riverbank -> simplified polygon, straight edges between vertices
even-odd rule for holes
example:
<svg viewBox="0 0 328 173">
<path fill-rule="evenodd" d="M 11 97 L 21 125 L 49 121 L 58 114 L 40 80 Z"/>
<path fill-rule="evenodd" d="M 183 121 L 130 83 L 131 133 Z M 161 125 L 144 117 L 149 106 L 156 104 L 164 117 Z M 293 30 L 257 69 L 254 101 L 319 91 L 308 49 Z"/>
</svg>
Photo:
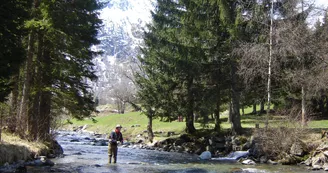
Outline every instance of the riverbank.
<svg viewBox="0 0 328 173">
<path fill-rule="evenodd" d="M 0 143 L 0 164 L 1 168 L 0 172 L 14 172 L 20 169 L 24 169 L 26 165 L 27 166 L 44 166 L 42 165 L 50 166 L 54 164 L 46 158 L 53 158 L 63 154 L 63 151 L 60 145 L 55 141 L 43 143 L 41 142 L 32 142 L 22 139 L 15 135 L 8 133 L 2 133 L 2 140 Z"/>
<path fill-rule="evenodd" d="M 24 164 L 28 172 L 38 173 L 51 172 L 107 172 L 130 172 L 135 173 L 144 169 L 157 171 L 158 170 L 174 170 L 178 173 L 188 170 L 199 171 L 199 168 L 203 168 L 201 172 L 206 172 L 210 171 L 219 172 L 253 172 L 262 172 L 269 173 L 268 169 L 281 172 L 289 172 L 285 170 L 295 170 L 295 172 L 306 172 L 313 167 L 298 166 L 294 165 L 288 166 L 278 160 L 271 162 L 269 158 L 265 158 L 263 154 L 258 159 L 254 157 L 254 148 L 260 144 L 257 136 L 230 136 L 226 133 L 218 134 L 207 131 L 198 132 L 196 136 L 182 134 L 177 137 L 172 137 L 149 144 L 141 143 L 126 143 L 119 147 L 119 159 L 117 165 L 107 165 L 108 162 L 106 136 L 98 134 L 85 132 L 80 132 L 58 131 L 56 138 L 65 151 L 64 157 L 55 158 L 50 160 L 54 163 L 54 166 L 41 167 Z M 251 159 L 255 161 L 257 165 L 242 165 L 242 162 L 236 162 L 244 159 Z M 201 151 L 212 150 L 210 158 L 200 157 Z M 251 148 L 246 151 L 234 151 L 234 149 L 241 150 L 247 149 L 242 147 L 247 147 L 250 142 Z M 325 150 L 317 150 L 319 154 L 327 152 Z M 222 148 L 221 152 L 216 152 L 218 151 L 216 147 Z M 313 157 L 310 164 L 314 163 L 315 158 Z M 245 163 L 253 164 L 249 160 Z M 227 170 L 223 171 L 222 166 Z M 322 146 L 321 149 L 328 147 Z M 321 169 L 320 166 L 315 169 Z"/>
<path fill-rule="evenodd" d="M 279 165 L 279 166 L 267 164 L 243 165 L 235 161 L 208 160 L 200 160 L 199 155 L 173 151 L 167 152 L 154 147 L 144 148 L 145 144 L 132 144 L 125 146 L 119 146 L 118 159 L 117 164 L 108 164 L 107 146 L 99 146 L 95 145 L 94 140 L 100 140 L 100 138 L 96 135 L 85 132 L 81 133 L 77 132 L 59 131 L 56 138 L 65 151 L 65 157 L 52 159 L 53 163 L 57 163 L 52 167 L 27 167 L 27 172 L 36 173 L 65 172 L 77 172 L 81 173 L 96 172 L 128 173 L 151 172 L 167 172 L 178 173 L 193 172 L 206 173 L 210 172 L 221 173 L 258 173 L 256 172 L 269 173 L 277 172 L 284 173 L 288 173 L 292 172 L 305 173 L 309 171 L 304 166 L 286 165 Z M 315 173 L 322 173 L 319 171 Z"/>
<path fill-rule="evenodd" d="M 0 143 L 0 156 L 1 154 L 0 161 L 0 165 L 7 163 L 11 164 L 20 160 L 29 160 L 33 159 L 38 156 L 43 155 L 45 155 L 49 149 L 47 145 L 39 142 L 28 142 L 30 141 L 20 139 L 19 137 L 8 133 L 3 133 L 2 136 L 2 140 Z"/>
</svg>

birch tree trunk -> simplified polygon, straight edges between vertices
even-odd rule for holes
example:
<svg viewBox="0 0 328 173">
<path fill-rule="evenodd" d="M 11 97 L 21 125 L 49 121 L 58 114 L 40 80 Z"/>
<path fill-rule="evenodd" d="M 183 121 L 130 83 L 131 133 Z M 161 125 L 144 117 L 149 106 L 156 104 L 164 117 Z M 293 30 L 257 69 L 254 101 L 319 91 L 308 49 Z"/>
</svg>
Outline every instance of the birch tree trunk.
<svg viewBox="0 0 328 173">
<path fill-rule="evenodd" d="M 303 91 L 301 91 L 302 95 L 302 104 L 301 102 L 302 106 L 301 110 L 302 108 L 301 115 L 302 121 L 301 124 L 302 122 L 302 127 L 305 125 L 306 121 L 305 117 L 306 119 L 306 110 L 305 105 L 306 107 L 305 102 L 305 93 L 303 85 L 301 90 Z"/>
<path fill-rule="evenodd" d="M 269 118 L 271 102 L 271 72 L 272 58 L 272 54 L 273 34 L 273 12 L 274 0 L 272 0 L 271 5 L 270 23 L 270 32 L 269 49 L 269 53 L 268 70 L 268 74 L 267 91 L 267 102 L 268 106 L 267 107 L 267 111 L 265 123 L 265 128 L 268 129 L 269 122 Z"/>
</svg>

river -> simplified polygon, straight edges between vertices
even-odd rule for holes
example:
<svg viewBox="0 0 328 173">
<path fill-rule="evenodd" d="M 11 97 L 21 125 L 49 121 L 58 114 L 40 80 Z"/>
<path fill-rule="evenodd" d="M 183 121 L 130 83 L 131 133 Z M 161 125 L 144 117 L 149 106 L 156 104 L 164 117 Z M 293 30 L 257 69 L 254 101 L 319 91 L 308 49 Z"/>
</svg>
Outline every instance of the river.
<svg viewBox="0 0 328 173">
<path fill-rule="evenodd" d="M 263 164 L 251 165 L 243 165 L 237 162 L 225 161 L 204 161 L 198 160 L 198 156 L 189 154 L 158 151 L 133 148 L 124 148 L 120 147 L 119 151 L 117 164 L 108 165 L 107 146 L 94 146 L 90 145 L 89 138 L 93 137 L 87 134 L 79 134 L 72 132 L 60 132 L 56 138 L 64 150 L 64 157 L 52 159 L 55 164 L 53 167 L 27 167 L 27 171 L 30 173 L 48 173 L 52 172 L 75 173 L 234 173 L 232 172 L 239 173 L 256 173 L 291 173 L 295 172 L 304 173 L 311 172 L 318 173 L 322 173 L 325 171 L 310 171 L 302 166 L 288 166 Z M 69 142 L 73 139 L 78 139 L 79 142 Z"/>
</svg>

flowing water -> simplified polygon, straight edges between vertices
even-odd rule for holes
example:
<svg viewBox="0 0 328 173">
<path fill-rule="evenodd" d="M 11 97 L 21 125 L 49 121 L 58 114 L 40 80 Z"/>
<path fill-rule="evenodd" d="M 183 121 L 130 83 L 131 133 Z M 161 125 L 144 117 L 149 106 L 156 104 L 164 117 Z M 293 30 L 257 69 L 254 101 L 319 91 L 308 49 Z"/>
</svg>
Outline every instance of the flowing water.
<svg viewBox="0 0 328 173">
<path fill-rule="evenodd" d="M 242 165 L 228 158 L 205 161 L 198 160 L 198 156 L 189 154 L 155 151 L 157 150 L 149 150 L 129 148 L 119 148 L 117 164 L 108 165 L 107 146 L 94 146 L 90 145 L 89 135 L 83 133 L 83 135 L 71 132 L 60 132 L 57 138 L 58 141 L 64 149 L 64 158 L 51 159 L 56 164 L 52 167 L 28 167 L 28 172 L 35 173 L 51 172 L 80 173 L 230 173 L 234 172 L 239 173 L 243 172 L 278 173 L 289 173 L 298 172 L 302 173 L 311 172 L 302 166 L 289 166 L 275 165 L 259 164 L 251 166 L 252 165 Z M 80 142 L 69 142 L 73 139 L 78 139 Z M 321 173 L 321 171 L 312 171 L 316 173 Z"/>
</svg>

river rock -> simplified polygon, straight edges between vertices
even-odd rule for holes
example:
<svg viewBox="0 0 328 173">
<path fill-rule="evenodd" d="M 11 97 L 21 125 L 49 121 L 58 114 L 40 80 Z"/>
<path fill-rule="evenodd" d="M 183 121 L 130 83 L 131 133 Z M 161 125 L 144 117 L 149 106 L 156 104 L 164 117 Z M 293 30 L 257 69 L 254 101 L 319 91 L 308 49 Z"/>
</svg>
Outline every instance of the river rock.
<svg viewBox="0 0 328 173">
<path fill-rule="evenodd" d="M 177 152 L 181 153 L 185 150 L 184 147 L 181 146 L 177 146 L 176 149 Z"/>
<path fill-rule="evenodd" d="M 81 129 L 83 131 L 87 129 L 88 125 L 89 124 L 85 124 Z"/>
<path fill-rule="evenodd" d="M 242 149 L 243 151 L 247 150 L 251 148 L 251 143 L 247 141 L 246 143 L 242 145 Z"/>
<path fill-rule="evenodd" d="M 301 141 L 296 141 L 298 142 L 295 142 L 292 146 L 290 150 L 290 154 L 302 157 L 303 155 L 304 157 L 305 153 L 307 153 L 307 148 L 306 144 Z"/>
<path fill-rule="evenodd" d="M 301 162 L 301 158 L 300 157 L 288 154 L 284 153 L 286 154 L 283 154 L 283 159 L 279 160 L 278 162 L 282 164 L 283 165 L 291 165 L 296 164 Z"/>
<path fill-rule="evenodd" d="M 242 164 L 247 165 L 255 165 L 256 164 L 253 160 L 249 159 L 242 161 Z"/>
<path fill-rule="evenodd" d="M 211 159 L 212 155 L 211 157 L 211 152 L 207 151 L 205 151 L 202 153 L 201 154 L 199 157 L 200 160 L 207 160 Z"/>
<path fill-rule="evenodd" d="M 171 131 L 168 131 L 167 134 L 168 137 L 175 135 L 175 132 Z"/>
<path fill-rule="evenodd" d="M 274 161 L 273 161 L 270 159 L 266 162 L 273 165 L 277 165 L 279 163 Z"/>
<path fill-rule="evenodd" d="M 102 140 L 98 140 L 90 143 L 92 144 L 90 145 L 97 146 L 107 146 L 108 144 L 107 145 L 107 140 L 101 139 Z"/>
<path fill-rule="evenodd" d="M 226 145 L 223 143 L 216 143 L 214 144 L 214 148 L 216 148 L 218 150 L 222 150 L 226 149 Z"/>
<path fill-rule="evenodd" d="M 48 159 L 44 162 L 44 166 L 54 166 L 55 164 L 55 163 Z"/>
<path fill-rule="evenodd" d="M 268 158 L 265 156 L 261 156 L 260 159 L 260 163 L 267 163 L 268 162 Z"/>
<path fill-rule="evenodd" d="M 225 143 L 226 141 L 227 140 L 223 137 L 213 137 L 211 138 L 213 142 L 220 143 Z"/>
<path fill-rule="evenodd" d="M 137 142 L 136 143 L 140 144 L 144 142 L 144 140 L 142 139 L 137 139 Z"/>
<path fill-rule="evenodd" d="M 163 151 L 168 151 L 170 147 L 169 145 L 164 145 L 163 147 Z"/>
<path fill-rule="evenodd" d="M 318 165 L 313 165 L 312 168 L 312 170 L 318 170 L 322 169 L 322 166 Z"/>
<path fill-rule="evenodd" d="M 198 148 L 195 152 L 195 154 L 200 155 L 204 152 L 204 149 L 200 148 Z M 191 154 L 193 151 L 194 150 L 191 150 Z"/>
<path fill-rule="evenodd" d="M 311 157 L 309 158 L 308 159 L 304 161 L 304 164 L 307 166 L 311 166 L 312 164 L 312 158 Z"/>
<path fill-rule="evenodd" d="M 182 139 L 177 139 L 174 143 L 175 146 L 180 146 L 184 143 L 186 142 Z"/>
<path fill-rule="evenodd" d="M 250 156 L 252 156 L 256 158 L 258 158 L 262 155 L 266 155 L 265 154 L 262 149 L 260 145 L 261 144 L 255 143 L 256 144 L 252 145 L 251 149 L 249 150 Z"/>
<path fill-rule="evenodd" d="M 79 142 L 79 139 L 75 138 L 73 139 L 71 139 L 70 142 Z"/>
<path fill-rule="evenodd" d="M 15 169 L 15 173 L 27 173 L 27 168 L 24 166 L 19 166 Z"/>
<path fill-rule="evenodd" d="M 326 163 L 321 167 L 326 171 L 328 171 L 328 163 Z"/>
<path fill-rule="evenodd" d="M 192 142 L 193 141 L 188 134 L 183 134 L 179 136 L 180 139 L 186 142 Z"/>
<path fill-rule="evenodd" d="M 324 151 L 328 150 L 328 141 L 326 141 L 322 143 L 322 144 L 316 149 L 320 151 Z"/>
<path fill-rule="evenodd" d="M 240 140 L 239 139 L 235 137 L 236 138 L 232 138 L 232 144 L 237 146 L 241 144 Z"/>
<path fill-rule="evenodd" d="M 327 161 L 326 156 L 322 153 L 321 153 L 317 155 L 312 158 L 312 163 L 311 163 L 313 167 L 316 166 L 321 166 Z"/>
</svg>

